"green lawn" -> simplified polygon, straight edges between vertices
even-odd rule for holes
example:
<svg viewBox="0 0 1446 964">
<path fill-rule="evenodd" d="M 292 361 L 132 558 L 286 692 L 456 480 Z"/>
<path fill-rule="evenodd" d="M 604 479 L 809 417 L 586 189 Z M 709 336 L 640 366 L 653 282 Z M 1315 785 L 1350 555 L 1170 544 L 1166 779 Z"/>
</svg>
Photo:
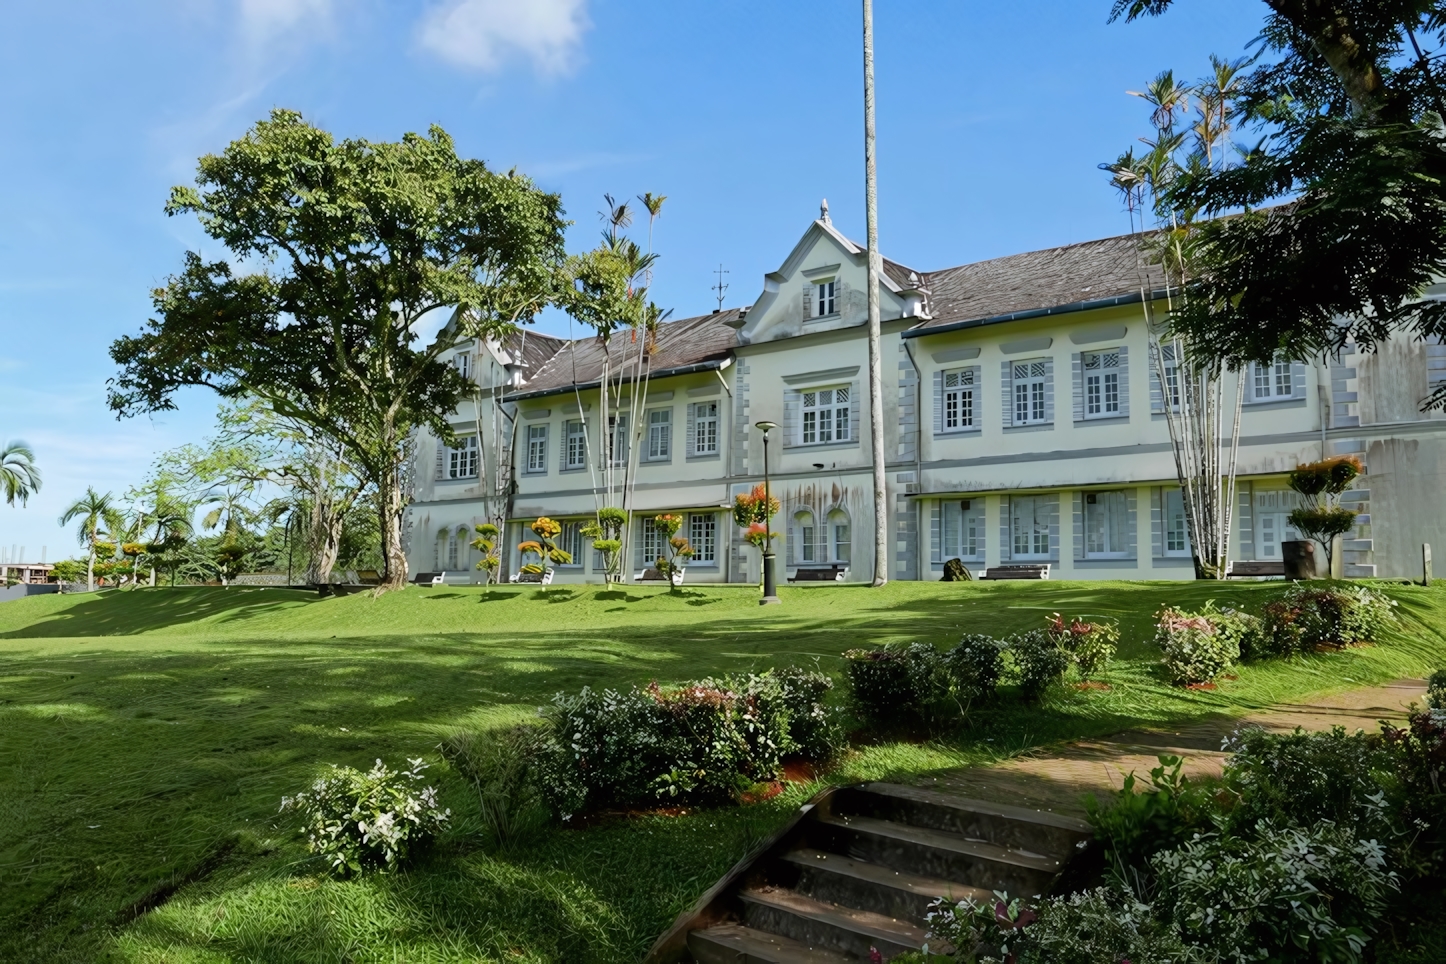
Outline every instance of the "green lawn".
<svg viewBox="0 0 1446 964">
<path fill-rule="evenodd" d="M 1038 625 L 1049 612 L 1119 618 L 1123 637 L 1109 692 L 1058 693 L 1039 709 L 1005 705 L 965 734 L 924 744 L 878 744 L 852 754 L 830 780 L 904 776 L 995 758 L 1042 742 L 1268 703 L 1427 671 L 1446 662 L 1446 591 L 1387 585 L 1400 604 L 1401 628 L 1382 646 L 1241 670 L 1240 679 L 1215 692 L 1171 690 L 1155 677 L 1148 642 L 1151 614 L 1165 602 L 1193 607 L 1209 599 L 1253 608 L 1278 586 L 1053 582 L 1025 584 L 901 583 L 880 590 L 833 586 L 782 589 L 784 606 L 760 608 L 754 590 L 739 587 L 605 592 L 595 588 L 408 591 L 324 600 L 282 589 L 185 589 L 26 599 L 0 605 L 0 961 L 377 961 L 624 961 L 636 959 L 674 917 L 811 791 L 801 786 L 768 803 L 556 831 L 505 854 L 489 854 L 475 844 L 471 798 L 440 762 L 434 746 L 451 728 L 524 719 L 558 690 L 676 680 L 796 662 L 838 673 L 845 648 L 894 640 L 949 641 L 965 630 L 1000 633 Z M 425 755 L 458 823 L 435 851 L 407 873 L 339 883 L 322 875 L 276 807 L 327 762 L 358 764 Z"/>
</svg>

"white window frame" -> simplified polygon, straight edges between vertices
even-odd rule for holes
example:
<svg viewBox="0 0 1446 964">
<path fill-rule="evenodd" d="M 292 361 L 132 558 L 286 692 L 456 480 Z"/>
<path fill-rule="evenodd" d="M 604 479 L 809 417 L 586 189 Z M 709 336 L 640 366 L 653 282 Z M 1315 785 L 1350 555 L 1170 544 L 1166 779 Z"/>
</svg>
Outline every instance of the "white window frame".
<svg viewBox="0 0 1446 964">
<path fill-rule="evenodd" d="M 472 353 L 465 351 L 454 354 L 453 361 L 453 365 L 461 376 L 465 379 L 471 380 L 472 374 Z"/>
<path fill-rule="evenodd" d="M 622 466 L 627 464 L 630 448 L 630 442 L 628 420 L 628 415 L 624 413 L 608 416 L 609 430 L 607 439 L 609 451 L 614 466 Z"/>
<path fill-rule="evenodd" d="M 1175 358 L 1174 344 L 1164 344 L 1160 346 L 1162 366 L 1165 374 L 1165 384 L 1162 389 L 1162 404 L 1167 405 L 1173 411 L 1179 411 L 1181 407 L 1182 375 L 1180 362 Z"/>
<path fill-rule="evenodd" d="M 639 534 L 639 547 L 642 554 L 643 568 L 649 568 L 655 567 L 659 558 L 667 558 L 667 540 L 662 529 L 655 525 L 653 517 L 644 517 L 641 521 L 641 528 Z"/>
<path fill-rule="evenodd" d="M 968 432 L 978 428 L 977 417 L 978 386 L 974 367 L 942 372 L 941 419 L 942 432 Z"/>
<path fill-rule="evenodd" d="M 554 542 L 557 547 L 570 553 L 573 561 L 565 566 L 582 568 L 583 552 L 583 538 L 580 530 L 587 520 L 560 521 L 561 530 Z"/>
<path fill-rule="evenodd" d="M 1161 548 L 1164 557 L 1191 557 L 1188 520 L 1184 508 L 1183 491 L 1178 488 L 1167 488 L 1162 491 L 1161 500 Z"/>
<path fill-rule="evenodd" d="M 1252 362 L 1250 368 L 1251 379 L 1250 400 L 1256 402 L 1264 402 L 1295 398 L 1293 361 L 1278 353 L 1269 364 Z"/>
<path fill-rule="evenodd" d="M 1011 362 L 1012 426 L 1048 424 L 1048 393 L 1049 389 L 1048 358 Z"/>
<path fill-rule="evenodd" d="M 1081 362 L 1085 405 L 1084 418 L 1109 418 L 1121 415 L 1121 372 L 1119 348 L 1085 352 L 1081 353 Z"/>
<path fill-rule="evenodd" d="M 1048 515 L 1050 502 L 1043 496 L 1016 496 L 1009 499 L 1011 547 L 1011 558 L 1015 560 L 1048 560 L 1052 558 L 1052 551 Z M 1021 510 L 1026 504 L 1029 508 L 1028 520 Z"/>
<path fill-rule="evenodd" d="M 446 479 L 450 481 L 477 477 L 479 460 L 476 435 L 459 438 L 460 447 L 447 447 Z"/>
<path fill-rule="evenodd" d="M 717 513 L 693 513 L 689 515 L 687 539 L 694 550 L 691 564 L 715 565 L 717 560 Z"/>
<path fill-rule="evenodd" d="M 699 456 L 718 454 L 719 424 L 718 402 L 712 401 L 694 403 L 694 435 L 693 454 Z"/>
<path fill-rule="evenodd" d="M 530 474 L 545 474 L 547 470 L 547 447 L 548 427 L 545 423 L 540 425 L 528 425 L 526 472 Z"/>
<path fill-rule="evenodd" d="M 1122 559 L 1129 558 L 1130 523 L 1128 493 L 1124 490 L 1101 490 L 1082 493 L 1083 535 L 1085 543 L 1084 559 Z"/>
<path fill-rule="evenodd" d="M 850 385 L 813 388 L 799 394 L 800 411 L 800 445 L 826 445 L 852 441 Z M 843 401 L 838 400 L 839 393 L 843 393 Z"/>
<path fill-rule="evenodd" d="M 583 420 L 569 420 L 564 423 L 565 445 L 565 467 L 570 470 L 587 468 L 587 448 L 585 424 Z"/>
<path fill-rule="evenodd" d="M 980 561 L 984 553 L 985 517 L 982 500 L 972 499 L 968 500 L 948 500 L 941 505 L 940 518 L 940 560 L 959 559 L 963 561 Z M 969 503 L 968 510 L 963 507 L 965 502 Z"/>
<path fill-rule="evenodd" d="M 814 317 L 819 318 L 827 317 L 837 313 L 837 279 L 832 278 L 826 280 L 813 283 Z"/>
<path fill-rule="evenodd" d="M 666 461 L 671 459 L 672 420 L 672 408 L 661 408 L 648 410 L 647 461 Z"/>
<path fill-rule="evenodd" d="M 825 515 L 825 529 L 829 562 L 848 565 L 851 561 L 851 517 L 841 508 L 834 508 Z"/>
<path fill-rule="evenodd" d="M 799 565 L 811 565 L 819 562 L 817 548 L 819 542 L 816 518 L 812 510 L 805 508 L 795 511 L 793 518 L 794 528 L 796 535 L 796 544 L 793 555 L 795 563 Z"/>
</svg>

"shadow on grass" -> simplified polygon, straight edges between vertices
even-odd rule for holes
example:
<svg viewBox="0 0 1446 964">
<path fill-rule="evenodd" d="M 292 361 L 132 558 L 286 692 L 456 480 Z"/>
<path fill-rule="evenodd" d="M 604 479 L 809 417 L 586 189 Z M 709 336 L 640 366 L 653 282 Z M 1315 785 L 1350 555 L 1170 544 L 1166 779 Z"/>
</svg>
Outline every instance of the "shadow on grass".
<svg viewBox="0 0 1446 964">
<path fill-rule="evenodd" d="M 207 620 L 238 621 L 272 615 L 285 608 L 302 607 L 316 603 L 319 599 L 313 591 L 239 586 L 225 587 L 148 587 L 130 591 L 116 590 L 88 595 L 61 612 L 44 614 L 31 625 L 0 634 L 0 638 L 28 638 L 135 635 Z"/>
</svg>

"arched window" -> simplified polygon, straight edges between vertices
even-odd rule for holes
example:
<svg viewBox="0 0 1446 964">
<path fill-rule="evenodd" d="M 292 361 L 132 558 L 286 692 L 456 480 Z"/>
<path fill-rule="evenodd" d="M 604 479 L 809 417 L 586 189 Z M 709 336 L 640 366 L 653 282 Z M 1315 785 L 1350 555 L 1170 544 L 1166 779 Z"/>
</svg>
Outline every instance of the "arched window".
<svg viewBox="0 0 1446 964">
<path fill-rule="evenodd" d="M 814 516 L 808 509 L 800 509 L 793 515 L 790 537 L 793 546 L 792 553 L 795 564 L 809 564 L 819 561 L 817 549 L 818 542 Z"/>
<path fill-rule="evenodd" d="M 827 517 L 827 531 L 826 542 L 831 555 L 831 561 L 845 563 L 850 562 L 851 552 L 851 533 L 849 516 L 842 508 L 831 510 Z"/>
</svg>

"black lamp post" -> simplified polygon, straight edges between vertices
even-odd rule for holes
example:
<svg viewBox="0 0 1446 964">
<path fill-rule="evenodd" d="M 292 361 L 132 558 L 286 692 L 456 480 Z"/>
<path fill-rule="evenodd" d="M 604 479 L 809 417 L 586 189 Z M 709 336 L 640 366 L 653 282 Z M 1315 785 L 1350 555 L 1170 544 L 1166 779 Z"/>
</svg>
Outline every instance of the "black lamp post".
<svg viewBox="0 0 1446 964">
<path fill-rule="evenodd" d="M 755 427 L 763 431 L 765 500 L 765 547 L 762 558 L 763 572 L 763 595 L 759 605 L 777 604 L 781 602 L 776 593 L 775 570 L 775 558 L 771 542 L 771 489 L 770 485 L 768 452 L 769 432 L 777 427 L 776 423 L 767 420 L 757 422 Z"/>
</svg>

